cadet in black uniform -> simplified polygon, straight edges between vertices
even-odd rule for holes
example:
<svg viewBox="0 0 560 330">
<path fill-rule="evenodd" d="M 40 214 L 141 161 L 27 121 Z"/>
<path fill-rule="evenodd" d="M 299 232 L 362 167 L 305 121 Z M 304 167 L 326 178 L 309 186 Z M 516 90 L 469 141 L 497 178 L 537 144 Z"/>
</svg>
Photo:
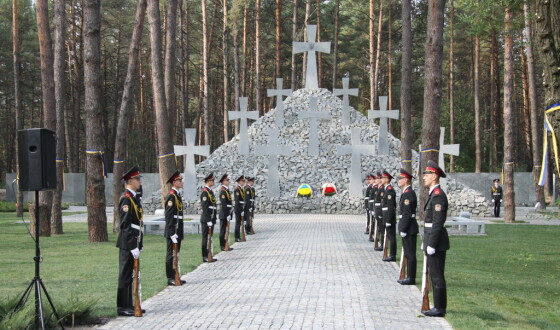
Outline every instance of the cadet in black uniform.
<svg viewBox="0 0 560 330">
<path fill-rule="evenodd" d="M 376 221 L 375 213 L 374 208 L 375 210 L 375 204 L 374 200 L 378 190 L 378 185 L 377 181 L 376 176 L 373 172 L 369 174 L 371 184 L 371 188 L 369 193 L 368 206 L 370 222 L 369 229 L 369 241 L 373 242 L 374 240 L 375 225 Z"/>
<path fill-rule="evenodd" d="M 445 276 L 444 276 L 446 252 L 450 247 L 448 234 L 445 225 L 448 207 L 448 200 L 446 195 L 439 185 L 439 178 L 447 176 L 435 162 L 429 160 L 423 177 L 424 185 L 430 188 L 429 196 L 424 208 L 424 214 L 425 218 L 423 244 L 423 250 L 426 258 L 432 285 L 434 308 L 427 311 L 422 311 L 423 315 L 440 317 L 445 315 L 447 303 L 446 286 Z"/>
<path fill-rule="evenodd" d="M 235 180 L 238 184 L 234 191 L 234 209 L 236 221 L 235 226 L 235 242 L 241 242 L 240 232 L 241 226 L 241 219 L 245 214 L 245 187 L 244 189 L 245 181 L 245 177 L 242 175 Z"/>
<path fill-rule="evenodd" d="M 382 180 L 385 190 L 384 195 L 382 201 L 382 206 L 383 222 L 385 226 L 387 233 L 387 238 L 390 242 L 390 252 L 388 257 L 381 259 L 384 261 L 396 261 L 396 252 L 397 248 L 396 239 L 396 193 L 391 184 L 390 183 L 393 177 L 386 171 L 384 169 L 382 176 Z"/>
<path fill-rule="evenodd" d="M 245 213 L 247 217 L 245 223 L 245 231 L 247 235 L 252 235 L 253 231 L 252 230 L 252 222 L 254 213 L 255 199 L 255 190 L 253 186 L 255 179 L 254 177 L 247 177 L 247 184 L 245 187 L 246 194 L 245 195 Z"/>
<path fill-rule="evenodd" d="M 414 285 L 415 282 L 417 266 L 416 251 L 418 228 L 418 224 L 416 218 L 417 198 L 415 193 L 411 186 L 412 175 L 402 168 L 400 172 L 398 184 L 402 191 L 399 203 L 400 214 L 399 216 L 400 220 L 398 224 L 398 230 L 402 239 L 403 251 L 407 261 L 407 275 L 405 279 L 397 281 L 403 285 Z"/>
<path fill-rule="evenodd" d="M 133 260 L 138 259 L 143 246 L 143 225 L 142 221 L 143 217 L 143 212 L 141 203 L 137 195 L 137 191 L 141 186 L 141 175 L 137 166 L 134 166 L 120 178 L 126 183 L 126 188 L 119 201 L 120 231 L 118 237 L 116 246 L 120 248 L 119 265 L 119 272 L 117 298 L 117 314 L 120 316 L 134 316 L 132 293 L 133 271 Z M 145 309 L 141 311 L 145 314 Z"/>
<path fill-rule="evenodd" d="M 366 178 L 365 179 L 367 186 L 364 192 L 364 207 L 366 214 L 366 230 L 364 234 L 369 234 L 369 231 L 373 229 L 371 225 L 372 222 L 369 205 L 370 196 L 373 184 L 372 183 L 372 179 L 371 174 L 368 174 Z"/>
<path fill-rule="evenodd" d="M 175 272 L 173 268 L 173 243 L 177 244 L 177 251 L 180 252 L 181 244 L 184 237 L 183 214 L 183 207 L 182 198 L 179 190 L 183 188 L 183 179 L 179 171 L 175 171 L 175 172 L 166 183 L 171 183 L 172 187 L 165 201 L 165 218 L 166 224 L 164 232 L 164 236 L 167 240 L 166 269 L 166 274 L 168 281 L 168 285 L 175 285 Z M 185 284 L 185 281 L 181 279 L 181 284 Z"/>
<path fill-rule="evenodd" d="M 503 191 L 501 186 L 499 184 L 500 180 L 498 179 L 494 179 L 493 182 L 492 189 L 491 187 L 492 201 L 494 206 L 493 211 L 494 216 L 496 217 L 500 217 L 500 208 L 502 200 L 502 195 Z"/>
<path fill-rule="evenodd" d="M 227 174 L 224 174 L 219 181 L 222 186 L 220 192 L 220 198 L 221 206 L 219 215 L 220 223 L 220 246 L 222 251 L 225 251 L 227 235 L 229 235 L 228 229 L 228 223 L 230 223 L 233 212 L 232 197 L 228 187 L 230 181 Z M 230 246 L 229 250 L 234 250 Z"/>
<path fill-rule="evenodd" d="M 382 200 L 385 192 L 385 188 L 382 182 L 382 176 L 381 172 L 377 172 L 377 176 L 376 176 L 378 184 L 378 189 L 374 199 L 374 209 L 376 217 L 377 224 L 379 232 L 379 238 L 378 247 L 374 249 L 377 251 L 383 251 L 384 235 L 384 228 L 382 209 Z M 376 239 L 378 238 L 373 238 Z"/>
<path fill-rule="evenodd" d="M 203 235 L 202 240 L 202 252 L 203 262 L 209 262 L 208 257 L 208 248 L 207 244 L 208 240 L 208 235 L 212 235 L 213 226 L 215 225 L 217 217 L 216 214 L 216 209 L 217 205 L 215 196 L 211 188 L 214 184 L 215 179 L 213 173 L 204 178 L 205 186 L 200 196 L 200 201 L 202 209 L 201 223 Z M 213 261 L 218 261 L 214 257 Z"/>
</svg>

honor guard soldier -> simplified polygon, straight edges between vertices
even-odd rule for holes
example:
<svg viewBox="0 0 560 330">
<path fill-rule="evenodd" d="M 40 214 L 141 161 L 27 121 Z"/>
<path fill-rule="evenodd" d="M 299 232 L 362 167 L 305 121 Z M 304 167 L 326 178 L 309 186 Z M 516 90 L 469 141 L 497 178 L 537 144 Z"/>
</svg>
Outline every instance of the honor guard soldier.
<svg viewBox="0 0 560 330">
<path fill-rule="evenodd" d="M 445 178 L 447 174 L 434 162 L 429 160 L 423 177 L 424 185 L 429 187 L 429 196 L 424 208 L 424 224 L 423 249 L 427 263 L 428 272 L 432 282 L 433 294 L 434 308 L 422 312 L 424 315 L 429 316 L 441 317 L 445 315 L 447 303 L 446 284 L 444 273 L 445 265 L 446 252 L 450 247 L 448 234 L 445 225 L 448 207 L 448 200 L 446 195 L 439 185 L 439 177 Z"/>
<path fill-rule="evenodd" d="M 419 232 L 416 218 L 417 198 L 415 193 L 411 186 L 412 176 L 410 173 L 403 169 L 400 170 L 398 185 L 402 191 L 399 203 L 400 216 L 399 216 L 400 220 L 398 224 L 398 230 L 402 239 L 402 245 L 404 257 L 406 258 L 406 278 L 397 282 L 403 285 L 414 285 L 416 276 L 417 264 L 416 254 L 417 236 Z"/>
<path fill-rule="evenodd" d="M 396 242 L 396 193 L 390 182 L 393 178 L 388 172 L 384 170 L 382 174 L 382 182 L 384 186 L 384 195 L 382 201 L 382 207 L 383 221 L 387 235 L 388 236 L 384 239 L 388 239 L 390 243 L 390 252 L 387 257 L 382 259 L 384 261 L 396 261 L 396 251 L 397 247 Z"/>
<path fill-rule="evenodd" d="M 233 212 L 232 197 L 228 187 L 230 181 L 227 174 L 224 174 L 219 181 L 222 187 L 219 194 L 221 206 L 219 214 L 220 224 L 220 246 L 222 251 L 226 251 L 233 250 L 226 242 L 229 238 L 229 227 Z"/>
<path fill-rule="evenodd" d="M 134 316 L 134 312 L 132 295 L 133 287 L 133 263 L 134 259 L 138 259 L 143 246 L 143 213 L 142 206 L 137 191 L 141 186 L 141 175 L 137 166 L 134 166 L 120 178 L 126 183 L 126 188 L 119 201 L 120 231 L 118 237 L 116 246 L 120 249 L 119 264 L 119 272 L 117 298 L 117 314 L 120 316 Z M 144 309 L 141 313 L 145 313 Z"/>
<path fill-rule="evenodd" d="M 245 178 L 242 174 L 236 181 L 238 185 L 237 186 L 234 191 L 234 209 L 236 221 L 235 226 L 235 242 L 241 242 L 240 232 L 242 221 L 243 216 L 244 218 L 245 212 L 245 197 L 246 195 L 244 186 L 245 184 Z"/>
<path fill-rule="evenodd" d="M 205 185 L 200 196 L 200 201 L 202 209 L 201 224 L 203 233 L 202 242 L 202 252 L 203 262 L 210 262 L 217 261 L 217 259 L 208 260 L 209 251 L 212 247 L 208 244 L 211 240 L 213 232 L 213 228 L 216 222 L 217 217 L 216 212 L 217 205 L 215 196 L 211 188 L 214 186 L 215 179 L 213 173 L 204 178 Z"/>
<path fill-rule="evenodd" d="M 371 188 L 369 193 L 368 206 L 369 215 L 370 219 L 369 232 L 369 241 L 373 242 L 374 240 L 375 223 L 376 223 L 375 213 L 374 208 L 375 210 L 375 201 L 374 203 L 375 196 L 378 190 L 378 185 L 377 181 L 376 176 L 373 172 L 369 174 L 371 184 Z"/>
<path fill-rule="evenodd" d="M 246 210 L 245 214 L 249 217 L 245 222 L 246 234 L 250 235 L 254 234 L 253 227 L 254 210 L 255 204 L 255 191 L 254 187 L 255 177 L 248 177 L 247 180 L 247 184 L 245 188 L 246 192 L 245 198 L 246 202 L 245 204 Z"/>
<path fill-rule="evenodd" d="M 496 217 L 500 217 L 500 208 L 502 200 L 502 196 L 503 192 L 502 188 L 499 184 L 500 180 L 499 179 L 495 179 L 494 178 L 493 183 L 491 190 L 492 198 L 492 202 L 494 206 L 493 211 L 494 216 Z"/>
<path fill-rule="evenodd" d="M 371 191 L 373 186 L 371 173 L 370 175 L 369 173 L 365 179 L 365 181 L 367 186 L 364 192 L 364 208 L 366 212 L 366 230 L 364 234 L 369 234 L 370 230 L 372 230 L 372 221 L 370 211 L 370 203 L 369 203 Z"/>
<path fill-rule="evenodd" d="M 383 231 L 384 227 L 382 209 L 382 200 L 385 192 L 385 188 L 382 182 L 382 176 L 381 172 L 377 172 L 376 178 L 378 185 L 378 189 L 376 194 L 374 198 L 374 211 L 376 219 L 378 231 L 377 236 L 373 239 L 378 241 L 376 245 L 377 245 L 376 251 L 383 251 L 384 235 Z"/>
<path fill-rule="evenodd" d="M 180 253 L 181 243 L 184 237 L 183 212 L 183 205 L 180 190 L 183 186 L 183 179 L 179 171 L 175 171 L 166 183 L 171 183 L 172 187 L 165 201 L 165 218 L 166 224 L 164 232 L 164 236 L 167 240 L 166 269 L 166 273 L 168 281 L 168 285 L 178 285 L 175 282 L 175 271 L 173 267 L 174 259 L 174 243 L 176 246 L 176 253 Z M 185 280 L 181 280 L 180 285 L 184 284 Z"/>
</svg>

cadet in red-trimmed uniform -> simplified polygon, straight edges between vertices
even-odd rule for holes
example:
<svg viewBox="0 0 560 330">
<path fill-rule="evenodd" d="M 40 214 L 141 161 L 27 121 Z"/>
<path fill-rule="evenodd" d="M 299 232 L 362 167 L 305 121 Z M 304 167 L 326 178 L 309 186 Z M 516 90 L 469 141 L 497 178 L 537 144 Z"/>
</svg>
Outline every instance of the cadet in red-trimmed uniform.
<svg viewBox="0 0 560 330">
<path fill-rule="evenodd" d="M 202 252 L 203 262 L 209 262 L 218 261 L 214 257 L 213 260 L 208 260 L 208 241 L 208 236 L 213 234 L 213 228 L 216 222 L 217 217 L 216 212 L 217 205 L 215 196 L 211 188 L 214 186 L 215 180 L 213 172 L 204 178 L 205 186 L 202 191 L 200 196 L 200 200 L 202 211 L 202 213 L 200 221 L 203 234 L 202 241 Z"/>
<path fill-rule="evenodd" d="M 402 239 L 402 244 L 405 257 L 407 261 L 406 270 L 407 268 L 407 274 L 405 279 L 397 281 L 403 285 L 414 285 L 416 276 L 417 265 L 416 250 L 418 230 L 418 224 L 416 219 L 417 197 L 411 185 L 412 175 L 404 169 L 401 169 L 399 177 L 398 184 L 402 191 L 399 203 L 400 215 L 399 214 L 398 230 Z"/>
<path fill-rule="evenodd" d="M 397 248 L 396 239 L 396 193 L 391 184 L 390 183 L 393 177 L 386 171 L 384 170 L 382 174 L 382 181 L 385 189 L 384 194 L 382 201 L 382 207 L 383 221 L 387 235 L 386 239 L 388 239 L 390 244 L 390 251 L 389 256 L 381 260 L 391 262 L 396 260 L 396 252 Z"/>
<path fill-rule="evenodd" d="M 181 247 L 181 243 L 184 237 L 183 212 L 183 208 L 182 197 L 179 190 L 183 187 L 183 179 L 179 171 L 175 171 L 166 183 L 171 183 L 172 187 L 165 201 L 165 218 L 166 224 L 164 232 L 164 236 L 167 240 L 166 267 L 166 274 L 168 281 L 168 285 L 176 285 L 175 280 L 175 271 L 173 268 L 173 244 L 177 244 L 177 252 L 180 252 Z M 181 280 L 181 285 L 185 283 L 185 281 Z"/>
<path fill-rule="evenodd" d="M 219 193 L 221 206 L 219 214 L 220 224 L 220 246 L 222 251 L 226 251 L 226 241 L 229 237 L 228 226 L 231 220 L 233 212 L 232 197 L 228 187 L 230 181 L 228 175 L 224 174 L 219 181 L 222 186 Z M 229 250 L 233 250 L 233 248 L 229 247 Z"/>
</svg>

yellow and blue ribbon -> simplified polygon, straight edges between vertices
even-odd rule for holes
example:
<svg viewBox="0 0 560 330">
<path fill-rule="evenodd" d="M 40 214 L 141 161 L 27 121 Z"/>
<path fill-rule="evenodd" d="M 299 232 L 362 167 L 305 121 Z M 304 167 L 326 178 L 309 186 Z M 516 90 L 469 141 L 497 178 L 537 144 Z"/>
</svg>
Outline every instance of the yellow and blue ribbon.
<svg viewBox="0 0 560 330">
<path fill-rule="evenodd" d="M 178 167 L 178 160 L 174 153 L 169 153 L 165 154 L 159 155 L 157 157 L 160 159 L 165 158 L 171 156 L 175 156 L 175 159 L 176 167 Z"/>
<path fill-rule="evenodd" d="M 504 178 L 505 174 L 504 171 L 505 171 L 504 169 L 506 165 L 512 165 L 515 163 L 512 161 L 508 161 L 510 162 L 504 162 L 502 166 L 502 170 L 501 177 L 502 183 L 504 182 Z"/>
<path fill-rule="evenodd" d="M 554 158 L 555 163 L 557 170 L 560 169 L 559 155 L 557 142 L 556 139 L 556 134 L 553 127 L 550 122 L 549 115 L 553 112 L 560 110 L 560 103 L 555 103 L 546 109 L 544 119 L 545 117 L 544 124 L 543 153 L 541 171 L 538 183 L 541 187 L 545 185 L 548 169 L 549 150 L 548 143 L 548 133 L 550 133 L 552 142 Z"/>
<path fill-rule="evenodd" d="M 99 155 L 102 163 L 102 173 L 104 178 L 107 178 L 107 170 L 104 157 L 104 151 L 96 150 L 86 149 L 86 153 L 89 154 L 95 154 Z"/>
<path fill-rule="evenodd" d="M 120 164 L 124 163 L 124 159 L 114 159 L 113 163 L 114 162 L 116 164 Z"/>
</svg>

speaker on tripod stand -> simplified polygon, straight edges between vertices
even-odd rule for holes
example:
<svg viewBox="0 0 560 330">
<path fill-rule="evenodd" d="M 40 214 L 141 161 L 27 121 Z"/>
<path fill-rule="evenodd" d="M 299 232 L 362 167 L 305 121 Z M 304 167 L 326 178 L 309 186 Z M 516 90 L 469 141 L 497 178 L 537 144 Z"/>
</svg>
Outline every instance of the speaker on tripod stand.
<svg viewBox="0 0 560 330">
<path fill-rule="evenodd" d="M 42 294 L 41 290 L 43 291 L 60 326 L 64 329 L 52 301 L 40 276 L 40 265 L 41 259 L 39 237 L 40 220 L 39 203 L 39 191 L 55 190 L 57 185 L 56 176 L 56 143 L 55 132 L 42 128 L 23 129 L 17 132 L 18 143 L 19 189 L 22 191 L 35 191 L 35 214 L 36 218 L 35 229 L 35 240 L 36 254 L 34 258 L 35 264 L 35 276 L 14 308 L 14 312 L 23 307 L 32 289 L 35 291 L 35 329 L 45 329 L 45 318 L 43 313 Z"/>
</svg>

